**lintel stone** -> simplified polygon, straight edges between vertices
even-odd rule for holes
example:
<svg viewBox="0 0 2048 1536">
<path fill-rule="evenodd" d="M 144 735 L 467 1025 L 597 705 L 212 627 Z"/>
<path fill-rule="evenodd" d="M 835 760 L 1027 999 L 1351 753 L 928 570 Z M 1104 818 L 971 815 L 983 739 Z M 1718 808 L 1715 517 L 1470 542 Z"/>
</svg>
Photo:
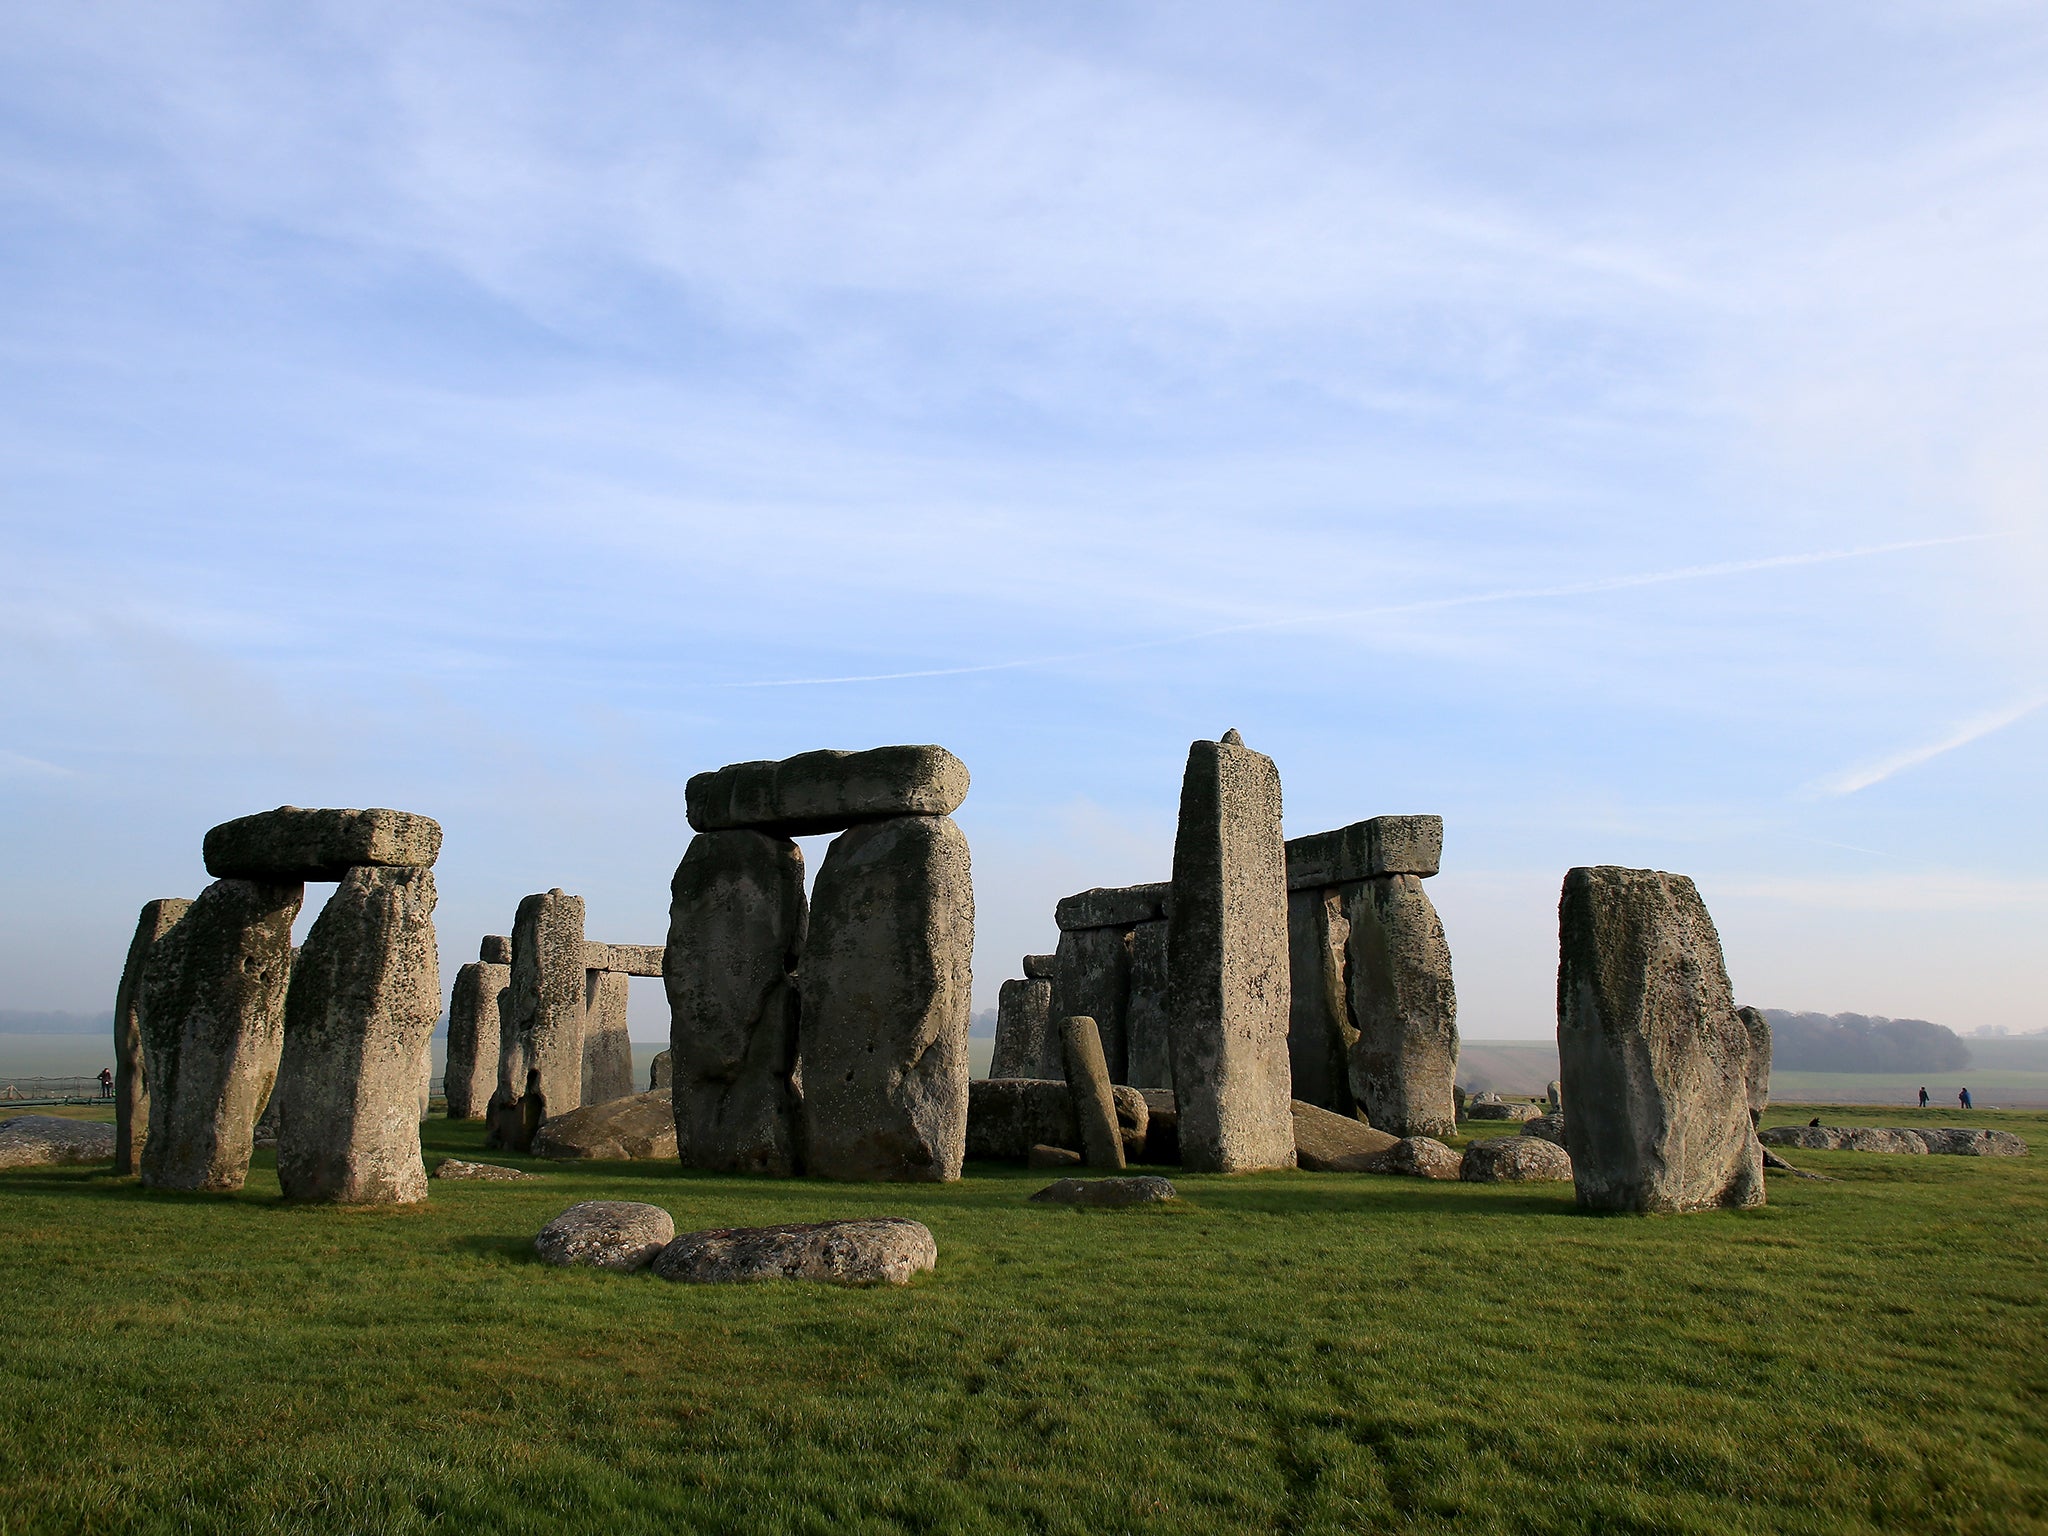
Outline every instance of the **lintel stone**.
<svg viewBox="0 0 2048 1536">
<path fill-rule="evenodd" d="M 1293 890 L 1326 888 L 1387 875 L 1434 876 L 1440 869 L 1442 842 L 1442 817 L 1437 815 L 1395 815 L 1375 817 L 1327 832 L 1290 839 L 1285 845 L 1288 889 Z"/>
<path fill-rule="evenodd" d="M 432 867 L 442 843 L 442 829 L 432 818 L 392 809 L 313 809 L 285 806 L 221 823 L 206 833 L 202 847 L 206 869 L 214 878 L 256 880 L 277 883 L 338 882 L 354 867 Z"/>
<path fill-rule="evenodd" d="M 627 975 L 643 977 L 659 977 L 663 975 L 664 945 L 626 945 L 614 944 L 609 946 L 609 970 Z"/>
<path fill-rule="evenodd" d="M 1130 928 L 1142 923 L 1166 918 L 1171 882 L 1158 882 L 1121 888 L 1096 888 L 1065 897 L 1056 904 L 1056 922 L 1062 931 L 1073 931 L 1096 928 Z"/>
<path fill-rule="evenodd" d="M 948 816 L 962 804 L 969 787 L 968 769 L 955 755 L 936 745 L 897 745 L 856 752 L 826 750 L 803 753 L 784 760 L 741 763 L 693 776 L 686 785 L 686 807 L 690 826 L 699 831 L 746 829 L 790 837 L 839 832 L 859 825 L 900 816 Z"/>
</svg>

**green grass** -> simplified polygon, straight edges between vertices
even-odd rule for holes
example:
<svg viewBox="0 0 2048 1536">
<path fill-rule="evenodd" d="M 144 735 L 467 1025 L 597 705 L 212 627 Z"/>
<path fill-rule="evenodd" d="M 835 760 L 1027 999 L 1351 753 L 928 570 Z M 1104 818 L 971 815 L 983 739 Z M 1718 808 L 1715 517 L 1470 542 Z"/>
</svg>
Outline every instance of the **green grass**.
<svg viewBox="0 0 2048 1536">
<path fill-rule="evenodd" d="M 1027 1205 L 1046 1175 L 978 1167 L 955 1187 L 845 1186 L 698 1176 L 663 1165 L 546 1165 L 539 1185 L 439 1184 L 421 1209 L 353 1211 L 281 1205 L 267 1155 L 240 1198 L 161 1196 L 89 1169 L 0 1172 L 0 1531 L 1033 1531 L 1801 1532 L 1870 1529 L 2017 1533 L 2048 1522 L 2048 1115 L 1977 1114 L 2043 1149 L 2025 1160 L 1792 1154 L 1835 1182 L 1773 1181 L 1764 1211 L 1651 1220 L 1577 1215 L 1567 1186 L 1485 1187 L 1343 1175 L 1183 1176 L 1177 1208 L 1097 1213 Z M 530 1236 L 568 1203 L 597 1196 L 655 1200 L 685 1228 L 871 1214 L 915 1215 L 938 1236 L 940 1269 L 907 1289 L 694 1288 L 537 1264 Z M 477 1155 L 479 1127 L 431 1124 L 430 1155 Z M 1786 1105 L 1768 1118 L 1803 1122 L 1816 1110 Z"/>
</svg>

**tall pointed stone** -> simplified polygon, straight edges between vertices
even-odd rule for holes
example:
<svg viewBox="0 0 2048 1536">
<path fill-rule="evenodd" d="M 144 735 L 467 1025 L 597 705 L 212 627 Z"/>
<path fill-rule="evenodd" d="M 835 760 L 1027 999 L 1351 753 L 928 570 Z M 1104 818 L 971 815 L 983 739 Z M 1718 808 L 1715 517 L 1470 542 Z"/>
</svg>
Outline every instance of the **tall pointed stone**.
<svg viewBox="0 0 2048 1536">
<path fill-rule="evenodd" d="M 1454 1083 L 1459 1046 L 1451 958 L 1440 921 L 1418 875 L 1398 874 L 1363 880 L 1342 888 L 1348 935 L 1351 1022 L 1356 1034 L 1350 1049 L 1349 1079 L 1353 1097 L 1371 1125 L 1399 1137 L 1455 1134 Z"/>
<path fill-rule="evenodd" d="M 193 903 L 187 898 L 167 898 L 150 901 L 142 908 L 118 985 L 114 1021 L 116 1126 L 114 1172 L 125 1177 L 137 1171 L 138 1150 L 147 1136 L 149 1099 L 139 1019 L 141 979 L 152 947 L 181 920 Z"/>
<path fill-rule="evenodd" d="M 453 1119 L 483 1119 L 498 1076 L 502 1023 L 498 996 L 510 986 L 510 965 L 481 961 L 464 964 L 458 971 L 450 997 L 448 1045 L 444 1078 L 447 1117 Z"/>
<path fill-rule="evenodd" d="M 548 1114 L 559 1114 L 580 1106 L 583 1071 L 583 1040 L 587 1000 L 584 955 L 584 901 L 555 889 L 523 898 L 518 908 L 512 936 L 512 1061 L 501 1050 L 500 1091 L 510 1089 L 514 1100 L 522 1099 L 534 1073 Z"/>
<path fill-rule="evenodd" d="M 1169 934 L 1170 1032 L 1182 1162 L 1192 1171 L 1238 1172 L 1295 1165 L 1287 1035 L 1290 1004 L 1286 872 L 1282 838 L 1280 780 L 1272 760 L 1247 748 L 1233 731 L 1221 742 L 1193 742 L 1184 778 L 1174 856 Z"/>
<path fill-rule="evenodd" d="M 586 1004 L 581 1102 L 584 1106 L 609 1103 L 638 1092 L 633 1070 L 628 1015 L 630 976 L 622 971 L 607 970 L 586 972 Z"/>
</svg>

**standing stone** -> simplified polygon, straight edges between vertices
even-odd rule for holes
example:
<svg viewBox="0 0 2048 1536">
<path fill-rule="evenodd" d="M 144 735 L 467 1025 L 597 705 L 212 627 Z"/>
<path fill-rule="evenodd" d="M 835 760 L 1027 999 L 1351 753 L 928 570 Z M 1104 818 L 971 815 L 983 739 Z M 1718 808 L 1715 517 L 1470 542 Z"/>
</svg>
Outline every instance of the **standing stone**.
<svg viewBox="0 0 2048 1536">
<path fill-rule="evenodd" d="M 496 1084 L 501 1042 L 500 994 L 510 987 L 510 965 L 473 961 L 460 967 L 450 995 L 448 1044 L 444 1080 L 447 1118 L 462 1120 L 484 1118 L 492 1091 Z"/>
<path fill-rule="evenodd" d="M 1140 923 L 1132 930 L 1129 943 L 1130 977 L 1125 1025 L 1126 1055 L 1126 1082 L 1132 1087 L 1170 1089 L 1173 1081 L 1168 1022 L 1169 969 L 1168 922 L 1159 920 Z"/>
<path fill-rule="evenodd" d="M 279 1077 L 278 1179 L 286 1198 L 356 1204 L 404 1204 L 428 1197 L 420 1144 L 418 1102 L 422 1057 L 439 1015 L 438 954 L 432 918 L 437 890 L 428 868 L 361 868 L 351 869 L 315 920 L 303 946 L 287 999 L 285 1041 Z"/>
<path fill-rule="evenodd" d="M 141 979 L 152 947 L 177 924 L 193 904 L 189 899 L 169 898 L 150 901 L 143 906 L 118 985 L 114 1017 L 116 1125 L 114 1147 L 114 1172 L 124 1177 L 136 1173 L 138 1150 L 147 1133 L 149 1109 L 148 1079 L 144 1066 L 139 1014 Z"/>
<path fill-rule="evenodd" d="M 1747 1006 L 1736 1009 L 1749 1037 L 1750 1047 L 1749 1064 L 1746 1082 L 1748 1108 L 1752 1126 L 1757 1124 L 1768 1103 L 1772 1051 L 1771 1032 L 1767 1018 L 1760 1010 Z"/>
<path fill-rule="evenodd" d="M 1006 980 L 1001 986 L 990 1078 L 1040 1078 L 1048 1075 L 1055 1045 L 1051 1021 L 1052 985 L 1048 980 Z"/>
<path fill-rule="evenodd" d="M 636 1093 L 628 1017 L 630 975 L 620 970 L 607 969 L 586 972 L 586 1002 L 581 1099 L 583 1105 L 607 1103 Z"/>
<path fill-rule="evenodd" d="M 673 1048 L 665 1048 L 654 1056 L 650 1066 L 649 1091 L 671 1087 L 673 1082 Z"/>
<path fill-rule="evenodd" d="M 663 974 L 671 1015 L 671 1086 L 679 1162 L 687 1168 L 790 1176 L 802 1171 L 800 1098 L 795 1085 L 800 1003 L 794 972 L 804 948 L 807 920 L 802 852 L 790 839 L 751 831 L 702 832 L 692 839 L 674 875 Z"/>
<path fill-rule="evenodd" d="M 1281 832 L 1281 782 L 1272 760 L 1243 746 L 1233 731 L 1221 742 L 1193 742 L 1184 778 L 1174 856 L 1169 934 L 1170 1036 L 1182 1164 L 1191 1171 L 1238 1172 L 1295 1165 L 1287 1036 L 1289 1005 L 1286 875 Z"/>
<path fill-rule="evenodd" d="M 1349 929 L 1343 897 L 1333 889 L 1291 890 L 1288 899 L 1288 949 L 1290 965 L 1290 1014 L 1288 1040 L 1294 1099 L 1344 1115 L 1354 1115 L 1356 1107 L 1349 1080 L 1349 1052 L 1358 1035 L 1349 1015 L 1347 948 Z"/>
<path fill-rule="evenodd" d="M 584 901 L 556 889 L 522 899 L 515 918 L 511 975 L 513 1040 L 516 1056 L 512 1081 L 518 1081 L 516 1066 L 522 1061 L 526 1073 L 539 1073 L 538 1088 L 550 1113 L 562 1113 L 580 1106 L 583 1074 L 583 1040 L 587 1002 L 583 955 Z M 507 1066 L 501 1061 L 500 1086 L 507 1086 Z"/>
<path fill-rule="evenodd" d="M 1348 1070 L 1354 1099 L 1370 1124 L 1401 1137 L 1452 1135 L 1456 1122 L 1453 1088 L 1459 1046 L 1451 959 L 1440 921 L 1418 875 L 1400 874 L 1366 880 L 1344 888 L 1354 1041 Z"/>
<path fill-rule="evenodd" d="M 947 1180 L 959 1177 L 964 1154 L 969 1072 L 968 1055 L 974 903 L 966 838 L 949 818 L 919 816 L 858 827 L 833 840 L 817 877 L 803 969 L 801 1044 L 807 1167 L 815 1174 L 838 1179 Z"/>
<path fill-rule="evenodd" d="M 1692 881 L 1681 875 L 1613 867 L 1581 867 L 1567 873 L 1561 898 L 1557 1033 L 1578 1203 L 1589 1209 L 1664 1213 L 1761 1205 L 1766 1200 L 1761 1152 L 1749 1115 L 1752 1042 L 1736 1012 L 1715 927 Z"/>
<path fill-rule="evenodd" d="M 1124 1082 L 1127 1065 L 1126 1020 L 1130 987 L 1129 928 L 1089 927 L 1060 932 L 1050 1007 L 1052 1019 L 1084 1015 L 1095 1019 L 1112 1081 Z M 1058 1067 L 1056 1051 L 1051 1065 Z"/>
<path fill-rule="evenodd" d="M 1088 1166 L 1121 1170 L 1127 1164 L 1112 1089 L 1095 1022 L 1087 1017 L 1066 1017 L 1059 1024 L 1064 1075 Z"/>
<path fill-rule="evenodd" d="M 254 1123 L 275 1081 L 283 1035 L 285 996 L 291 974 L 291 929 L 304 894 L 301 884 L 221 879 L 208 886 L 176 925 L 151 947 L 141 981 L 140 1026 L 150 1096 L 148 1134 L 140 1158 L 140 1178 L 146 1186 L 179 1190 L 233 1191 L 243 1187 L 253 1147 Z"/>
<path fill-rule="evenodd" d="M 481 940 L 479 958 L 483 963 L 510 966 L 512 953 L 512 943 L 509 935 L 487 935 Z"/>
</svg>

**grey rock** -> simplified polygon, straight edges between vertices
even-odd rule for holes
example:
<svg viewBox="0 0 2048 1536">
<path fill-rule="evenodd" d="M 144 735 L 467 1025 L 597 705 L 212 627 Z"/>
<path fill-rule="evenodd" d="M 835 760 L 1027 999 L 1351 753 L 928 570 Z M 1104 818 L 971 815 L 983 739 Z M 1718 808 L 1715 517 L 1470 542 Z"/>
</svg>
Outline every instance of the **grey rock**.
<svg viewBox="0 0 2048 1536">
<path fill-rule="evenodd" d="M 513 943 L 509 935 L 488 935 L 481 940 L 479 951 L 479 962 L 510 967 Z"/>
<path fill-rule="evenodd" d="M 1553 1113 L 1528 1120 L 1523 1123 L 1521 1134 L 1547 1140 L 1561 1147 L 1568 1147 L 1565 1135 L 1565 1121 L 1562 1114 Z"/>
<path fill-rule="evenodd" d="M 202 848 L 207 872 L 215 877 L 284 884 L 339 881 L 353 867 L 432 867 L 443 840 L 440 826 L 428 817 L 387 809 L 310 809 L 287 806 L 221 823 L 206 834 Z"/>
<path fill-rule="evenodd" d="M 444 1159 L 431 1171 L 430 1178 L 442 1180 L 500 1181 L 533 1181 L 541 1177 L 533 1173 L 504 1166 L 453 1159 Z"/>
<path fill-rule="evenodd" d="M 664 976 L 665 950 L 663 945 L 627 945 L 614 944 L 607 946 L 610 970 L 627 976 L 660 977 Z"/>
<path fill-rule="evenodd" d="M 1930 1149 L 1927 1140 L 1915 1132 L 1869 1127 L 1858 1127 L 1845 1130 L 1836 1150 L 1899 1155 L 1927 1155 Z"/>
<path fill-rule="evenodd" d="M 1055 974 L 1056 956 L 1048 954 L 1024 955 L 1022 966 L 1025 979 L 1051 981 Z"/>
<path fill-rule="evenodd" d="M 2029 1153 L 2028 1143 L 2020 1136 L 2003 1130 L 1949 1127 L 1945 1128 L 1917 1128 L 1911 1133 L 1921 1139 L 1930 1153 L 1949 1155 L 1990 1156 L 2020 1156 Z"/>
<path fill-rule="evenodd" d="M 459 968 L 451 991 L 444 1089 L 448 1119 L 483 1119 L 497 1081 L 502 1023 L 499 997 L 510 988 L 511 970 L 509 964 L 470 962 Z"/>
<path fill-rule="evenodd" d="M 291 931 L 304 892 L 300 884 L 221 879 L 208 886 L 180 921 L 152 946 L 142 974 L 139 1017 L 150 1096 L 148 1133 L 140 1158 L 140 1180 L 149 1187 L 183 1190 L 235 1191 L 245 1184 L 256 1119 L 272 1090 L 283 1040 L 285 996 L 291 973 Z"/>
<path fill-rule="evenodd" d="M 630 1273 L 649 1266 L 675 1236 L 674 1221 L 667 1211 L 647 1203 L 617 1201 L 587 1201 L 571 1207 L 545 1226 L 535 1239 L 535 1248 L 543 1262 L 560 1267 L 583 1266 Z"/>
<path fill-rule="evenodd" d="M 1035 1203 L 1052 1203 L 1101 1208 L 1114 1208 L 1166 1202 L 1177 1198 L 1177 1191 L 1169 1180 L 1155 1175 L 1127 1175 L 1092 1179 L 1070 1178 L 1061 1179 L 1033 1194 L 1029 1199 Z"/>
<path fill-rule="evenodd" d="M 805 1280 L 850 1285 L 907 1285 L 915 1274 L 932 1271 L 936 1264 L 936 1243 L 929 1229 L 915 1221 L 899 1218 L 872 1218 L 758 1228 L 716 1229 L 685 1234 L 672 1240 L 654 1260 L 654 1274 L 666 1280 L 690 1283 L 739 1283 L 775 1280 Z"/>
<path fill-rule="evenodd" d="M 804 998 L 800 1030 L 807 1171 L 837 1179 L 934 1181 L 958 1178 L 964 1154 L 967 1115 L 974 904 L 968 843 L 948 817 L 917 816 L 857 827 L 832 841 L 817 876 L 802 975 Z"/>
<path fill-rule="evenodd" d="M 1388 875 L 1433 876 L 1439 872 L 1442 842 L 1442 817 L 1434 815 L 1379 816 L 1328 832 L 1291 839 L 1285 844 L 1288 884 L 1291 890 L 1325 889 Z"/>
<path fill-rule="evenodd" d="M 1291 1105 L 1298 1167 L 1316 1172 L 1352 1172 L 1373 1171 L 1373 1163 L 1393 1146 L 1398 1139 L 1351 1117 L 1297 1099 Z"/>
<path fill-rule="evenodd" d="M 580 1102 L 584 1105 L 601 1104 L 632 1095 L 636 1089 L 628 1021 L 629 973 L 610 969 L 586 972 L 586 998 Z"/>
<path fill-rule="evenodd" d="M 1167 881 L 1120 888 L 1094 888 L 1062 898 L 1056 904 L 1056 923 L 1062 931 L 1107 928 L 1129 929 L 1140 923 L 1165 920 L 1171 887 Z"/>
<path fill-rule="evenodd" d="M 611 966 L 611 953 L 609 945 L 585 939 L 581 947 L 582 968 L 587 972 L 608 970 Z"/>
<path fill-rule="evenodd" d="M 148 1129 L 149 1101 L 139 1016 L 141 978 L 152 948 L 181 919 L 193 903 L 180 897 L 149 901 L 142 908 L 118 985 L 114 1017 L 115 1174 L 126 1176 L 136 1172 L 139 1149 Z"/>
<path fill-rule="evenodd" d="M 1459 1045 L 1451 958 L 1440 921 L 1419 876 L 1399 873 L 1344 887 L 1352 1022 L 1355 1031 L 1348 1071 L 1355 1102 L 1370 1122 L 1399 1136 L 1451 1134 L 1457 1125 L 1453 1089 Z"/>
<path fill-rule="evenodd" d="M 438 951 L 432 915 L 436 902 L 435 877 L 426 867 L 351 868 L 311 926 L 294 970 L 286 1004 L 284 1044 L 276 1084 L 278 1107 L 277 1174 L 286 1198 L 354 1204 L 404 1204 L 428 1198 L 419 1131 L 419 1087 L 425 1050 L 440 1013 Z"/>
<path fill-rule="evenodd" d="M 1129 981 L 1125 1018 L 1125 1081 L 1134 1088 L 1172 1088 L 1171 1045 L 1169 1035 L 1169 923 L 1159 921 L 1138 924 L 1131 932 L 1129 942 Z"/>
<path fill-rule="evenodd" d="M 110 1124 L 26 1113 L 0 1123 L 0 1169 L 27 1166 L 75 1165 L 109 1161 L 116 1156 L 117 1129 Z"/>
<path fill-rule="evenodd" d="M 1127 1068 L 1127 1015 L 1130 991 L 1130 932 L 1125 929 L 1095 927 L 1061 932 L 1050 1004 L 1052 1020 L 1082 1015 L 1095 1020 L 1112 1082 L 1124 1080 Z M 1053 1067 L 1059 1069 L 1056 1040 Z"/>
<path fill-rule="evenodd" d="M 1574 1178 L 1572 1160 L 1563 1147 L 1551 1141 L 1526 1135 L 1515 1135 L 1471 1142 L 1465 1150 L 1459 1176 L 1465 1182 L 1489 1182 L 1570 1181 Z"/>
<path fill-rule="evenodd" d="M 1555 1114 L 1561 1114 L 1563 1109 L 1562 1090 L 1561 1083 L 1556 1080 L 1552 1080 L 1546 1085 L 1545 1098 L 1551 1112 Z"/>
<path fill-rule="evenodd" d="M 1124 1143 L 1119 1130 L 1111 1085 L 1094 1019 L 1081 1016 L 1063 1018 L 1059 1024 L 1066 1083 L 1073 1102 L 1082 1150 L 1090 1167 L 1121 1170 L 1125 1165 Z"/>
<path fill-rule="evenodd" d="M 1347 1117 L 1357 1110 L 1349 1082 L 1349 1056 L 1357 1032 L 1350 1021 L 1347 950 L 1349 927 L 1342 896 L 1332 889 L 1291 890 L 1288 900 L 1288 946 L 1291 980 L 1288 1040 L 1293 1098 Z"/>
<path fill-rule="evenodd" d="M 1502 1122 L 1529 1122 L 1538 1119 L 1542 1113 L 1539 1107 L 1530 1103 L 1480 1100 L 1467 1103 L 1467 1115 L 1469 1119 Z"/>
<path fill-rule="evenodd" d="M 747 829 L 790 837 L 842 831 L 862 824 L 908 816 L 945 817 L 958 808 L 970 787 L 968 769 L 957 757 L 937 745 L 887 746 L 862 752 L 814 751 L 783 760 L 740 763 L 691 777 L 685 789 L 689 824 L 698 832 Z"/>
<path fill-rule="evenodd" d="M 666 1048 L 656 1054 L 651 1063 L 649 1089 L 673 1088 L 673 1048 Z"/>
<path fill-rule="evenodd" d="M 1668 1213 L 1760 1205 L 1766 1200 L 1760 1149 L 1749 1114 L 1751 1036 L 1735 1012 L 1717 932 L 1692 881 L 1680 875 L 1605 866 L 1573 869 L 1566 875 L 1560 907 L 1558 1039 L 1564 1097 L 1572 1105 L 1571 1150 L 1579 1203 L 1589 1209 Z"/>
<path fill-rule="evenodd" d="M 998 1017 L 990 1073 L 993 1078 L 1036 1078 L 1046 1076 L 1052 1068 L 1056 1046 L 1051 1017 L 1052 985 L 1049 980 L 1029 979 L 1004 981 L 999 993 Z"/>
<path fill-rule="evenodd" d="M 1293 1166 L 1294 1153 L 1287 1032 L 1289 1005 L 1285 869 L 1282 849 L 1280 781 L 1271 759 L 1241 746 L 1199 741 L 1192 744 L 1183 783 L 1174 855 L 1169 945 L 1171 1046 L 1181 1162 L 1193 1171 L 1234 1172 Z"/>
<path fill-rule="evenodd" d="M 1819 1181 L 1832 1181 L 1829 1177 L 1798 1168 L 1783 1158 L 1769 1146 L 1762 1149 L 1762 1161 L 1767 1172 L 1779 1172 L 1789 1174 L 1802 1180 Z"/>
<path fill-rule="evenodd" d="M 1026 1160 L 1027 1166 L 1034 1169 L 1045 1169 L 1083 1166 L 1084 1159 L 1080 1153 L 1067 1148 L 1042 1144 L 1035 1144 L 1028 1149 Z"/>
<path fill-rule="evenodd" d="M 1450 1181 L 1459 1179 L 1463 1162 L 1459 1154 L 1435 1139 L 1426 1137 L 1406 1137 L 1397 1141 L 1362 1171 L 1375 1173 Z"/>
<path fill-rule="evenodd" d="M 2028 1149 L 2025 1140 L 2009 1132 L 1988 1129 L 1920 1127 L 1899 1128 L 1802 1126 L 1787 1125 L 1768 1128 L 1756 1133 L 1763 1146 L 1828 1151 L 1853 1151 L 1914 1156 L 1916 1147 L 1923 1153 L 1988 1156 L 2025 1155 Z"/>
<path fill-rule="evenodd" d="M 532 1137 L 530 1148 L 534 1155 L 559 1160 L 674 1160 L 677 1156 L 677 1137 L 670 1091 L 654 1090 L 602 1104 L 586 1106 L 558 1115 L 548 1114 Z"/>
<path fill-rule="evenodd" d="M 1845 1130 L 1822 1126 L 1779 1126 L 1765 1129 L 1758 1133 L 1759 1143 L 1766 1146 L 1785 1146 L 1807 1150 L 1833 1151 L 1842 1148 L 1847 1135 Z"/>
<path fill-rule="evenodd" d="M 526 1073 L 539 1072 L 538 1088 L 550 1114 L 564 1113 L 580 1106 L 583 1075 L 583 1042 L 588 999 L 583 953 L 584 901 L 557 889 L 525 897 L 519 904 L 512 937 L 510 1051 L 501 1048 L 499 1090 L 523 1097 Z"/>
<path fill-rule="evenodd" d="M 1027 1159 L 1031 1145 L 1042 1144 L 1063 1147 L 1080 1147 L 1081 1137 L 1072 1095 L 1064 1079 L 987 1079 L 970 1083 L 966 1156 L 976 1160 L 1015 1161 Z M 1145 1153 L 1156 1115 L 1149 1107 L 1145 1094 L 1120 1084 L 1111 1089 L 1116 1116 L 1127 1159 L 1135 1160 Z"/>
<path fill-rule="evenodd" d="M 808 919 L 802 853 L 790 839 L 746 831 L 719 831 L 695 836 L 674 874 L 664 980 L 670 1007 L 674 1105 L 679 1155 L 685 1167 L 786 1176 L 802 1172 L 801 1099 L 796 1087 L 800 1002 L 795 973 L 804 946 Z"/>
<path fill-rule="evenodd" d="M 1746 1080 L 1747 1105 L 1753 1126 L 1768 1105 L 1772 1049 L 1771 1031 L 1768 1021 L 1761 1011 L 1752 1007 L 1742 1006 L 1735 1011 L 1749 1038 L 1749 1053 Z"/>
</svg>

